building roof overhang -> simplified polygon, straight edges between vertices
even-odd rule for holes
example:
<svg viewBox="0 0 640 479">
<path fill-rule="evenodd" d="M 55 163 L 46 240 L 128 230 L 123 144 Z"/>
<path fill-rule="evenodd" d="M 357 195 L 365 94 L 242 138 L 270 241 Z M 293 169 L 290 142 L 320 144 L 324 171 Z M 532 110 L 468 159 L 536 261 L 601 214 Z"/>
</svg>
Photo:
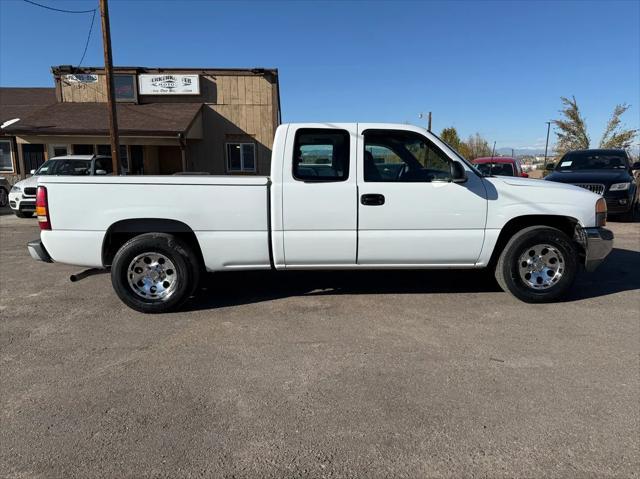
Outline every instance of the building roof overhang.
<svg viewBox="0 0 640 479">
<path fill-rule="evenodd" d="M 4 134 L 39 136 L 75 135 L 82 136 L 109 136 L 108 108 L 106 103 L 57 103 L 39 109 L 4 129 Z M 186 136 L 200 114 L 202 103 L 169 103 L 135 104 L 118 103 L 117 108 L 117 115 L 119 134 L 124 136 L 167 137 L 182 135 Z"/>
</svg>

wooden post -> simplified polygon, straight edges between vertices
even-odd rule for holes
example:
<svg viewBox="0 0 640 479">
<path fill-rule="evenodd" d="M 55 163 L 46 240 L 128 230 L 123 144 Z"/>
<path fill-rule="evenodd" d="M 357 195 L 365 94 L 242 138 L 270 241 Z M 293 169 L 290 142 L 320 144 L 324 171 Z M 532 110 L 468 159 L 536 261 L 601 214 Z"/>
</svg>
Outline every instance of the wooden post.
<svg viewBox="0 0 640 479">
<path fill-rule="evenodd" d="M 117 117 L 117 113 L 115 97 L 115 88 L 114 84 L 111 45 L 108 7 L 107 0 L 100 0 L 100 9 L 103 39 L 105 69 L 105 73 L 107 78 L 107 94 L 109 118 L 110 137 L 113 171 L 115 175 L 120 175 L 120 156 Z"/>
<path fill-rule="evenodd" d="M 16 146 L 16 153 L 18 157 L 18 166 L 20 170 L 20 179 L 24 180 L 27 176 L 25 161 L 24 160 L 23 145 L 22 143 L 18 143 L 16 139 L 14 137 L 14 141 Z"/>
</svg>

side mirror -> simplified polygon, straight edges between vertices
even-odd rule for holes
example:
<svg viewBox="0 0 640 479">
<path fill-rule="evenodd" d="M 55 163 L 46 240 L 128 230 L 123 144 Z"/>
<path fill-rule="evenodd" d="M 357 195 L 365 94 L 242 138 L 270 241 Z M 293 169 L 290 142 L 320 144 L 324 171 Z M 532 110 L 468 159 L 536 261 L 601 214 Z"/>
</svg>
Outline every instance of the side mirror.
<svg viewBox="0 0 640 479">
<path fill-rule="evenodd" d="M 35 169 L 31 169 L 30 172 L 31 175 L 34 175 L 36 171 Z"/>
<path fill-rule="evenodd" d="M 555 164 L 553 163 L 548 163 L 545 167 L 545 169 L 546 171 L 550 171 L 554 170 L 555 166 Z"/>
<path fill-rule="evenodd" d="M 98 169 L 96 170 L 95 171 L 95 175 L 106 175 L 107 173 L 107 171 L 102 169 Z"/>
<path fill-rule="evenodd" d="M 458 162 L 454 161 L 452 164 L 451 170 L 452 178 L 452 182 L 457 183 L 465 183 L 468 179 L 466 171 L 462 165 Z"/>
<path fill-rule="evenodd" d="M 631 169 L 634 170 L 640 170 L 640 161 L 636 161 L 638 162 L 634 162 L 631 166 Z"/>
</svg>

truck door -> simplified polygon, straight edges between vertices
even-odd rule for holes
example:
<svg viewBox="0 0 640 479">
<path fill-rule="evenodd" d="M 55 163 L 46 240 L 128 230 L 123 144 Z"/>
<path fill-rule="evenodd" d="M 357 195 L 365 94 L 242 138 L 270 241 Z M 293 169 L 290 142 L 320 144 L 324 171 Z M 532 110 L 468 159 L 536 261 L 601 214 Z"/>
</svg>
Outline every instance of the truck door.
<svg viewBox="0 0 640 479">
<path fill-rule="evenodd" d="M 329 125 L 325 128 L 297 126 L 291 125 L 287 133 L 282 175 L 282 215 L 284 254 L 284 261 L 287 268 L 299 266 L 314 266 L 323 267 L 355 264 L 357 243 L 357 210 L 356 155 L 357 129 L 356 125 Z"/>
<path fill-rule="evenodd" d="M 483 244 L 487 210 L 486 191 L 481 179 L 469 169 L 467 183 L 451 183 L 451 162 L 456 161 L 419 131 L 376 129 L 375 125 L 361 125 L 359 131 L 358 165 L 364 165 L 358 171 L 359 204 L 358 265 L 426 265 L 473 265 L 478 259 Z"/>
</svg>

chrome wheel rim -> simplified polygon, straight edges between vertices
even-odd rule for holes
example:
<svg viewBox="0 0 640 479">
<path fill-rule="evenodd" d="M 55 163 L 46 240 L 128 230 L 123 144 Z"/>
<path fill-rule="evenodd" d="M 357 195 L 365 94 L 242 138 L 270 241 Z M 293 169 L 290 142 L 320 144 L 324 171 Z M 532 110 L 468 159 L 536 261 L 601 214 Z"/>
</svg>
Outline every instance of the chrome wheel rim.
<svg viewBox="0 0 640 479">
<path fill-rule="evenodd" d="M 524 250 L 519 259 L 519 265 L 518 265 L 520 277 L 525 284 L 532 289 L 541 290 L 548 289 L 558 283 L 564 273 L 565 267 L 565 261 L 561 252 L 555 247 L 548 244 L 537 244 Z"/>
<path fill-rule="evenodd" d="M 130 263 L 127 272 L 128 283 L 133 292 L 140 297 L 148 300 L 165 301 L 169 299 L 175 291 L 178 283 L 178 275 L 174 264 L 169 258 L 162 254 L 154 252 L 145 252 L 135 257 Z"/>
</svg>

